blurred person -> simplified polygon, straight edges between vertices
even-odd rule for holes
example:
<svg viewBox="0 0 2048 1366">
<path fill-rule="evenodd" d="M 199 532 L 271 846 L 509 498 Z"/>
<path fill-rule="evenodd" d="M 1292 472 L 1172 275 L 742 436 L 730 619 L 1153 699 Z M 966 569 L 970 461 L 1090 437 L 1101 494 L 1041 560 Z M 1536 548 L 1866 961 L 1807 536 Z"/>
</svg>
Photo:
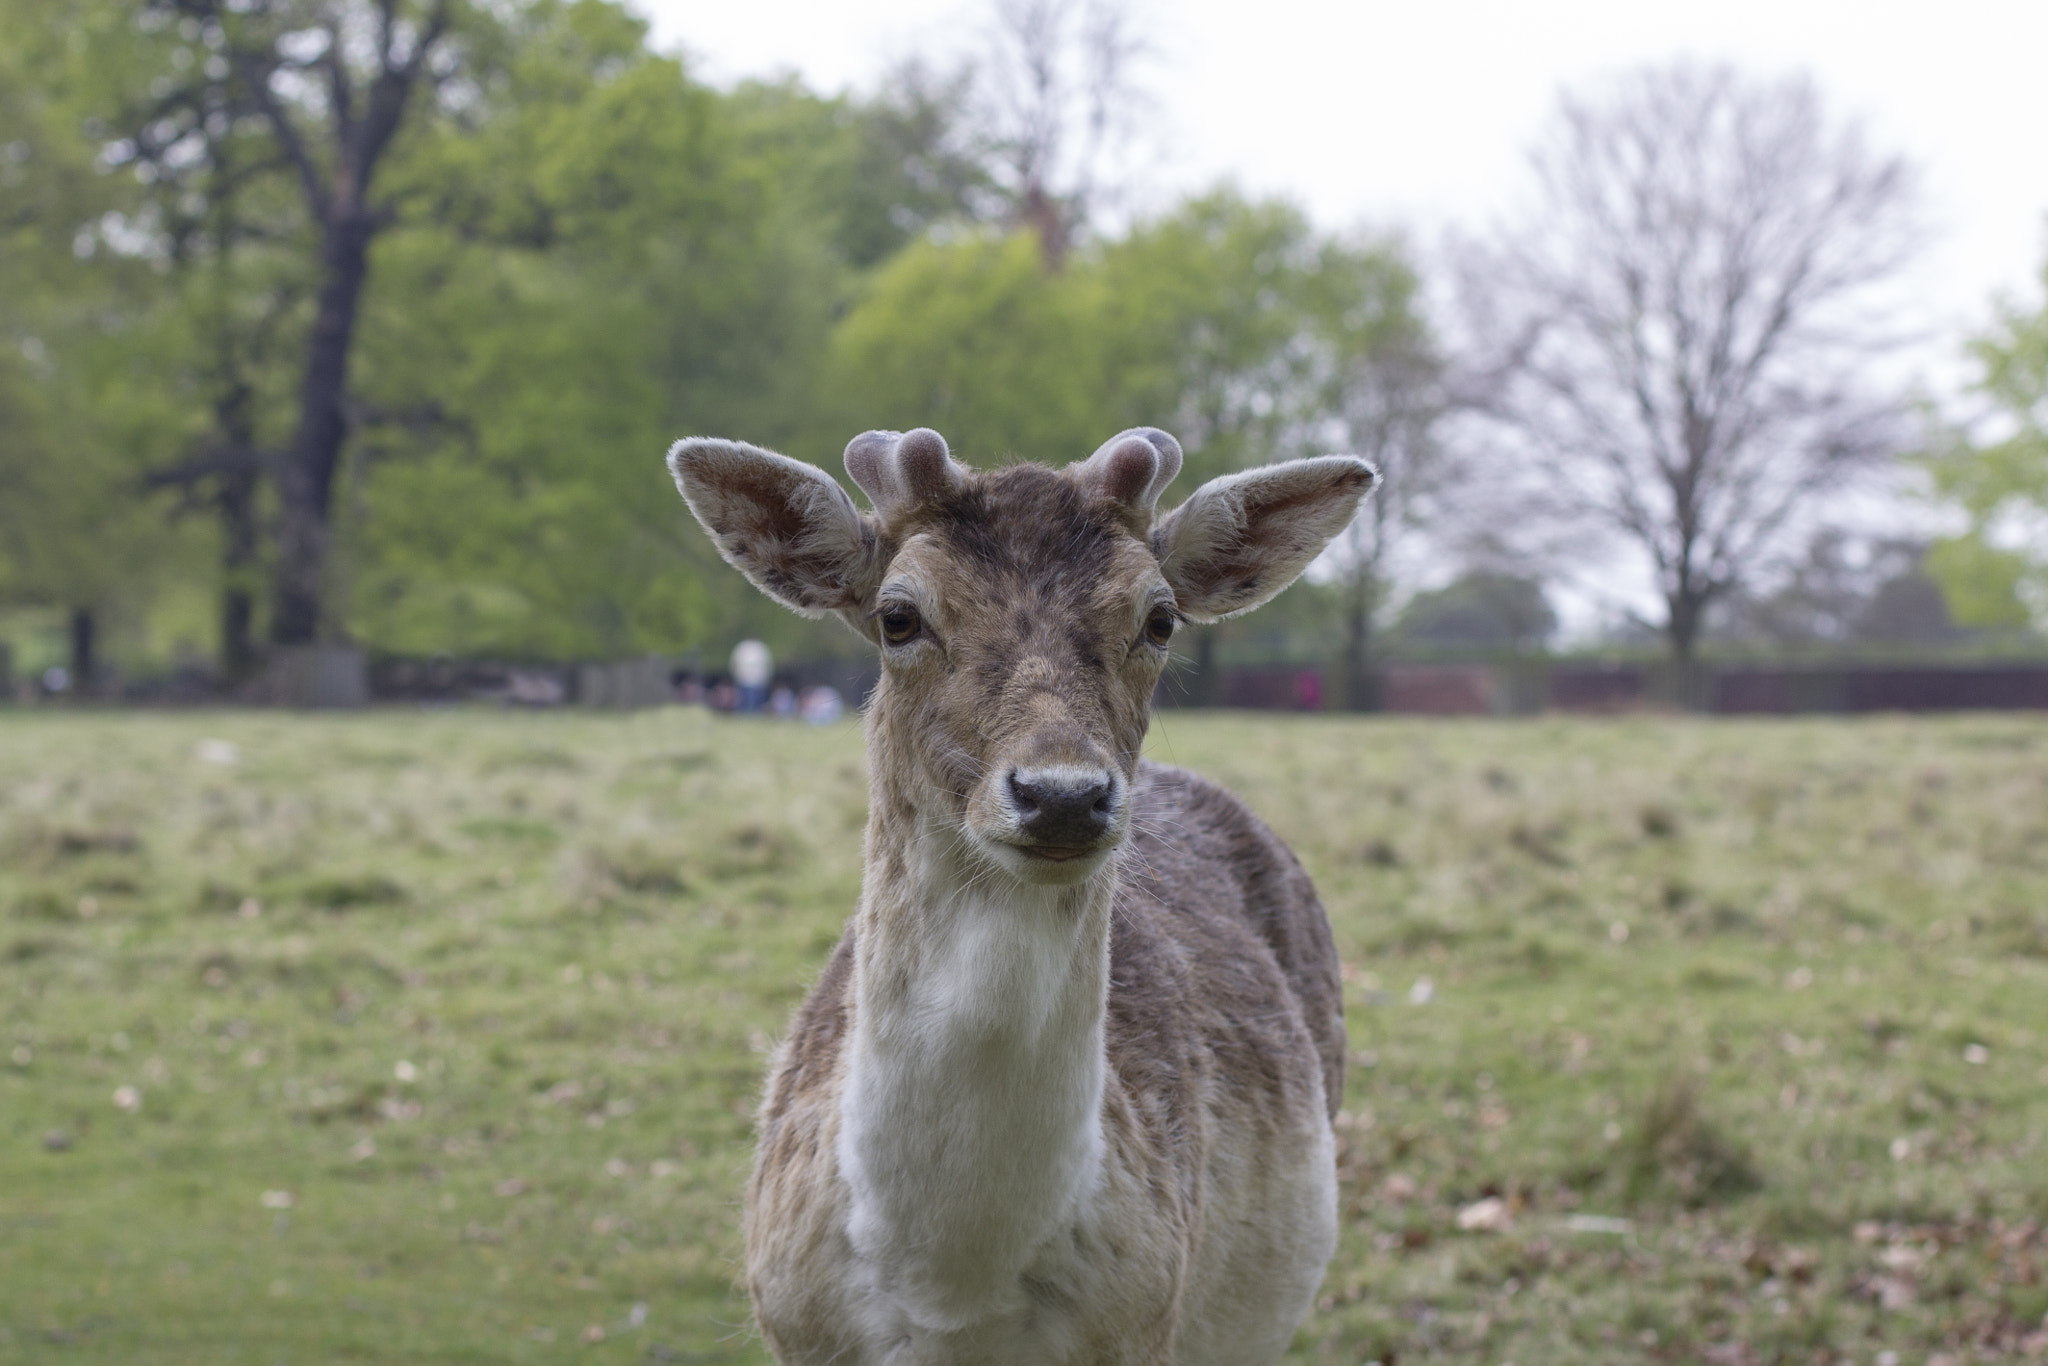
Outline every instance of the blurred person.
<svg viewBox="0 0 2048 1366">
<path fill-rule="evenodd" d="M 738 691 L 737 711 L 747 714 L 760 713 L 767 699 L 768 690 L 773 674 L 773 657 L 768 647 L 757 639 L 744 639 L 736 645 L 731 656 L 730 665 L 733 681 Z"/>
<path fill-rule="evenodd" d="M 844 701 L 838 690 L 828 685 L 817 685 L 805 690 L 799 700 L 799 711 L 804 721 L 816 725 L 828 725 L 837 721 L 844 715 Z"/>
</svg>

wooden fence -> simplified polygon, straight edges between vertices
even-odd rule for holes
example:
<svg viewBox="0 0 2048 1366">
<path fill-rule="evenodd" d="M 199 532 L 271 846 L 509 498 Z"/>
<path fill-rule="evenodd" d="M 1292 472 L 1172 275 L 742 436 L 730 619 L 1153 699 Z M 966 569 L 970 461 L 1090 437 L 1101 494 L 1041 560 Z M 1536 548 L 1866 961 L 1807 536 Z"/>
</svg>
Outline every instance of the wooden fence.
<svg viewBox="0 0 2048 1366">
<path fill-rule="evenodd" d="M 1523 715 L 1550 712 L 1599 714 L 1654 709 L 1737 715 L 1897 711 L 2048 710 L 2048 661 L 1921 664 L 1826 664 L 1700 663 L 1683 672 L 1661 663 L 1565 660 L 1393 663 L 1376 672 L 1370 691 L 1385 712 L 1445 716 Z M 494 701 L 529 706 L 576 705 L 618 709 L 658 706 L 674 701 L 675 661 L 654 658 L 573 665 L 520 665 L 485 661 L 383 659 L 371 661 L 344 646 L 283 653 L 247 700 L 299 706 L 358 706 L 368 702 Z M 1332 668 L 1275 665 L 1226 667 L 1199 689 L 1184 674 L 1163 680 L 1154 704 L 1173 708 L 1199 696 L 1229 708 L 1306 712 L 1329 710 L 1342 704 L 1341 676 Z M 777 670 L 777 681 L 799 687 L 829 682 L 854 706 L 864 701 L 879 672 L 871 662 L 792 663 Z"/>
<path fill-rule="evenodd" d="M 2048 709 L 2048 663 L 1768 665 L 1703 663 L 1682 672 L 1664 664 L 1516 660 L 1508 663 L 1392 663 L 1379 672 L 1377 693 L 1386 712 L 1431 715 L 1514 715 L 1546 712 L 1607 713 L 1652 709 L 1685 710 L 1716 714 L 1769 714 Z M 1307 666 L 1225 668 L 1216 694 L 1226 706 L 1299 711 L 1321 710 L 1335 695 L 1336 673 Z M 1175 689 L 1162 689 L 1160 704 L 1172 705 Z"/>
</svg>

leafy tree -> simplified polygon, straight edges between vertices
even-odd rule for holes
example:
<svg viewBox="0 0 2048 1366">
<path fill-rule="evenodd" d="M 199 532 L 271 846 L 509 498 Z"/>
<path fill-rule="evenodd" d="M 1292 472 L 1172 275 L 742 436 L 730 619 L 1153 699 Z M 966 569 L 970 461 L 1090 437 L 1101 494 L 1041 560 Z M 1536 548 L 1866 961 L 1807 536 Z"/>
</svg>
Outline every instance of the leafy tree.
<svg viewBox="0 0 2048 1366">
<path fill-rule="evenodd" d="M 1437 438 L 1436 428 L 1449 403 L 1444 384 L 1445 367 L 1420 309 L 1420 281 L 1398 241 L 1329 242 L 1321 247 L 1310 302 L 1318 360 L 1314 410 L 1322 417 L 1318 434 L 1329 445 L 1370 459 L 1382 473 L 1383 483 L 1324 558 L 1342 605 L 1342 703 L 1352 711 L 1377 707 L 1370 647 L 1371 629 L 1389 594 L 1394 560 L 1404 542 L 1445 520 L 1445 505 L 1462 470 L 1452 451 Z"/>
<path fill-rule="evenodd" d="M 1111 431 L 1154 423 L 1173 429 L 1187 454 L 1183 485 L 1294 454 L 1354 449 L 1418 481 L 1431 469 L 1427 431 L 1435 413 L 1438 366 L 1419 312 L 1416 276 L 1392 241 L 1326 239 L 1289 203 L 1253 200 L 1225 187 L 1070 256 L 1060 272 L 1046 269 L 1042 242 L 976 233 L 915 243 L 883 268 L 834 336 L 834 375 L 845 431 L 929 422 L 974 460 L 1009 454 L 1060 461 L 1086 452 Z M 1336 570 L 1350 604 L 1344 616 L 1354 676 L 1363 678 L 1366 624 L 1379 602 L 1386 549 L 1401 527 L 1424 516 L 1427 501 L 1417 492 L 1360 528 Z M 1181 679 L 1194 701 L 1208 700 L 1218 646 L 1215 630 L 1196 633 L 1194 671 Z"/>
<path fill-rule="evenodd" d="M 862 272 L 878 266 L 928 230 L 977 222 L 989 215 L 994 190 L 992 175 L 970 130 L 970 75 L 964 70 L 946 74 L 914 58 L 893 68 L 870 99 L 824 98 L 794 82 L 742 84 L 726 102 L 739 138 L 739 155 L 764 166 L 793 203 L 800 203 L 813 228 L 823 228 L 835 255 L 849 268 Z"/>
<path fill-rule="evenodd" d="M 221 670 L 230 681 L 247 678 L 261 667 L 258 637 L 264 581 L 275 564 L 267 531 L 275 516 L 269 477 L 284 458 L 293 423 L 295 374 L 288 356 L 302 341 L 313 282 L 304 267 L 299 218 L 285 186 L 250 172 L 249 161 L 260 152 L 248 141 L 224 137 L 206 139 L 206 189 L 165 224 L 161 308 L 144 333 L 151 367 L 169 380 L 162 395 L 173 403 L 160 430 L 142 442 L 153 458 L 145 484 L 177 493 L 174 515 L 202 514 L 212 517 L 218 539 L 217 621 Z"/>
<path fill-rule="evenodd" d="M 645 24 L 601 0 L 538 1 L 484 13 L 449 11 L 449 62 L 414 74 L 435 115 L 379 151 L 365 266 L 383 283 L 354 296 L 341 410 L 347 435 L 320 499 L 321 630 L 348 629 L 379 648 L 559 656 L 678 648 L 717 627 L 700 546 L 656 489 L 659 450 L 680 431 L 734 430 L 785 443 L 815 425 L 817 372 L 846 269 L 831 199 L 876 142 L 865 107 L 752 91 L 721 97 L 645 49 Z M 256 575 L 272 572 L 272 636 L 292 549 L 292 480 L 304 473 L 309 344 L 331 299 L 334 225 L 311 213 L 303 167 L 279 139 L 296 130 L 314 171 L 341 175 L 362 147 L 332 98 L 358 74 L 337 38 L 391 39 L 388 58 L 411 62 L 404 10 L 133 10 L 88 4 L 92 84 L 79 105 L 131 109 L 112 154 L 136 175 L 87 181 L 132 187 L 136 208 L 91 266 L 105 289 L 125 263 L 145 268 L 152 306 L 121 311 L 125 354 L 160 383 L 129 385 L 117 411 L 151 479 L 219 522 L 222 637 L 231 673 L 249 663 Z M 821 112 L 813 126 L 776 127 L 794 106 Z M 66 235 L 99 211 L 38 220 Z M 106 410 L 106 391 L 65 411 Z"/>
<path fill-rule="evenodd" d="M 363 636 L 384 648 L 561 657 L 681 649 L 711 629 L 709 555 L 660 491 L 659 453 L 679 432 L 736 431 L 782 443 L 801 431 L 837 284 L 830 249 L 780 187 L 774 159 L 743 156 L 744 122 L 733 103 L 689 79 L 677 62 L 645 51 L 643 24 L 612 5 L 527 10 L 503 74 L 481 93 L 467 127 L 437 129 L 394 162 L 394 185 L 437 197 L 434 210 L 393 232 L 379 261 L 392 283 L 365 315 L 363 388 L 391 420 L 366 432 L 347 531 L 349 598 Z"/>
<path fill-rule="evenodd" d="M 797 653 L 828 653 L 842 642 L 764 611 L 753 594 L 734 592 L 670 500 L 648 497 L 659 451 L 680 432 L 732 432 L 796 450 L 844 441 L 848 420 L 834 412 L 822 372 L 833 319 L 862 268 L 893 251 L 923 224 L 952 215 L 977 171 L 954 150 L 952 91 L 909 82 L 870 102 L 820 99 L 793 85 L 747 85 L 723 96 L 644 48 L 645 25 L 612 4 L 524 5 L 502 19 L 502 51 L 456 117 L 430 125 L 391 156 L 387 186 L 407 215 L 384 239 L 376 264 L 388 285 L 371 296 L 363 322 L 357 455 L 346 476 L 339 572 L 357 634 L 381 648 L 556 656 L 683 650 L 738 634 L 803 635 Z"/>
<path fill-rule="evenodd" d="M 1326 239 L 1292 206 L 1221 188 L 1068 258 L 1063 271 L 1049 271 L 1026 238 L 975 234 L 914 244 L 881 270 L 834 337 L 835 391 L 842 395 L 843 429 L 935 424 L 971 459 L 1011 454 L 1057 461 L 1084 454 L 1111 431 L 1153 423 L 1173 429 L 1187 454 L 1183 485 L 1294 454 L 1352 448 L 1419 478 L 1430 468 L 1425 432 L 1433 418 L 1437 365 L 1418 312 L 1416 278 L 1394 243 Z M 1354 675 L 1363 676 L 1365 622 L 1378 604 L 1384 549 L 1396 531 L 1381 513 L 1337 570 L 1350 593 L 1346 627 L 1354 646 Z M 1215 675 L 1216 632 L 1195 635 L 1195 669 L 1182 680 L 1194 701 L 1206 700 Z M 1427 506 L 1420 495 L 1398 505 L 1404 518 L 1419 519 Z"/>
<path fill-rule="evenodd" d="M 310 0 L 150 0 L 126 37 L 147 45 L 163 64 L 125 120 L 130 134 L 115 145 L 115 155 L 146 169 L 164 206 L 202 198 L 219 184 L 221 142 L 259 137 L 269 155 L 250 160 L 252 175 L 275 169 L 295 183 L 309 240 L 313 309 L 303 340 L 294 434 L 272 467 L 278 508 L 269 633 L 277 644 L 304 644 L 321 637 L 334 486 L 351 424 L 349 375 L 374 239 L 398 220 L 398 203 L 379 193 L 378 177 L 409 116 L 455 85 L 470 34 L 488 43 L 487 22 L 455 0 L 373 0 L 352 4 L 320 4 Z"/>
<path fill-rule="evenodd" d="M 90 689 L 101 666 L 108 625 L 136 626 L 191 548 L 187 539 L 170 533 L 140 495 L 144 438 L 166 416 L 164 399 L 139 374 L 151 318 L 161 311 L 164 294 L 153 262 L 138 253 L 110 251 L 105 237 L 119 233 L 137 206 L 133 188 L 98 173 L 97 144 L 81 131 L 92 90 L 71 39 L 84 16 L 49 0 L 0 0 L 0 26 L 12 35 L 0 49 L 0 602 L 55 610 L 65 617 L 72 675 Z M 106 231 L 80 231 L 80 224 L 107 224 Z"/>
<path fill-rule="evenodd" d="M 1100 253 L 1099 325 L 1116 408 L 1115 427 L 1153 423 L 1172 429 L 1187 453 L 1184 486 L 1291 454 L 1307 418 L 1319 415 L 1315 358 L 1308 343 L 1311 295 L 1318 285 L 1319 239 L 1303 212 L 1279 201 L 1255 202 L 1226 187 L 1183 203 L 1161 217 L 1137 224 L 1122 240 L 1104 244 Z"/>
<path fill-rule="evenodd" d="M 1308 310 L 1319 240 L 1305 215 L 1291 203 L 1250 200 L 1226 186 L 1185 202 L 1159 217 L 1136 224 L 1123 239 L 1102 244 L 1099 257 L 1101 334 L 1116 413 L 1104 430 L 1147 424 L 1166 426 L 1181 440 L 1187 460 L 1179 482 L 1182 493 L 1215 476 L 1286 457 L 1301 432 L 1315 382 Z M 1220 701 L 1218 653 L 1233 633 L 1277 634 L 1302 601 L 1296 598 L 1282 615 L 1246 625 L 1228 622 L 1192 632 L 1193 658 L 1172 679 L 1184 702 L 1196 706 Z"/>
<path fill-rule="evenodd" d="M 985 464 L 1011 456 L 1057 463 L 1085 455 L 1117 428 L 1111 424 L 1095 319 L 1096 282 L 1091 272 L 1048 273 L 1029 236 L 972 232 L 947 240 L 928 238 L 913 243 L 880 269 L 832 336 L 831 385 L 841 432 L 931 426 L 943 432 L 962 459 Z"/>
<path fill-rule="evenodd" d="M 1939 581 L 1957 621 L 1976 627 L 2014 629 L 2048 617 L 2048 485 L 2048 303 L 2033 312 L 2006 305 L 1991 329 L 1970 346 L 1982 371 L 1976 390 L 1990 409 L 1984 424 L 1991 439 L 1959 439 L 1927 460 L 1938 492 L 1969 517 L 1968 530 L 1937 542 L 1928 554 L 1928 571 Z M 2043 266 L 2042 281 L 2048 287 L 2048 266 Z"/>
<path fill-rule="evenodd" d="M 874 100 L 823 99 L 790 83 L 712 90 L 645 46 L 645 24 L 609 0 L 527 0 L 486 10 L 430 0 L 372 0 L 321 9 L 307 0 L 0 0 L 0 14 L 47 38 L 1 84 L 0 323 L 0 588 L 12 601 L 133 615 L 147 584 L 212 594 L 229 674 L 253 668 L 260 631 L 279 644 L 343 632 L 379 650 L 557 658 L 684 651 L 758 632 L 791 655 L 855 648 L 769 611 L 731 582 L 661 488 L 658 452 L 678 434 L 727 431 L 823 460 L 862 427 L 935 424 L 969 460 L 1076 458 L 1121 426 L 1164 422 L 1187 443 L 1187 482 L 1306 450 L 1354 445 L 1387 462 L 1411 410 L 1396 363 L 1431 374 L 1410 272 L 1393 244 L 1323 238 L 1296 209 L 1219 190 L 1109 240 L 1079 238 L 1088 160 L 1043 162 L 1065 235 L 1055 270 L 1038 224 L 1014 212 L 1022 163 L 996 163 L 970 87 L 907 68 Z M 1325 637 L 1323 592 L 1294 635 Z"/>
<path fill-rule="evenodd" d="M 1325 237 L 1289 203 L 1251 201 L 1227 187 L 1196 198 L 1101 249 L 1103 329 L 1121 426 L 1147 422 L 1172 426 L 1188 453 L 1187 483 L 1288 456 L 1344 450 L 1371 458 L 1391 478 L 1326 558 L 1343 636 L 1344 705 L 1370 704 L 1368 641 L 1372 620 L 1383 600 L 1389 555 L 1399 537 L 1429 519 L 1444 460 L 1429 434 L 1441 405 L 1439 362 L 1420 312 L 1418 280 L 1397 241 Z M 1193 701 L 1211 700 L 1217 634 L 1213 628 L 1196 635 L 1196 673 L 1186 681 Z"/>
</svg>

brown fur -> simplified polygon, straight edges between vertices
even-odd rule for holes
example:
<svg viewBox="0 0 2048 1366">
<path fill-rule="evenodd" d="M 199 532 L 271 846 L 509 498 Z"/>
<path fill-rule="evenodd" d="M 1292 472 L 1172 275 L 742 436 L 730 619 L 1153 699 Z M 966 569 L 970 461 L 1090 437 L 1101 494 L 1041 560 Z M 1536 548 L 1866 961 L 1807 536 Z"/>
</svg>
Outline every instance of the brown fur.
<svg viewBox="0 0 2048 1366">
<path fill-rule="evenodd" d="M 1327 923 L 1308 878 L 1287 848 L 1231 795 L 1191 774 L 1139 760 L 1162 654 L 1144 635 L 1162 594 L 1216 616 L 1254 606 L 1295 575 L 1373 482 L 1357 461 L 1309 462 L 1210 485 L 1154 528 L 1150 503 L 1180 458 L 1166 434 L 1139 428 L 1066 472 L 1028 465 L 979 474 L 950 463 L 936 433 L 870 434 L 849 447 L 849 464 L 877 499 L 875 515 L 855 516 L 781 458 L 720 485 L 736 448 L 718 442 L 671 457 L 692 506 L 754 582 L 801 610 L 828 605 L 878 643 L 877 604 L 913 602 L 924 635 L 894 648 L 867 716 L 872 801 L 862 902 L 771 1067 L 747 1212 L 748 1278 L 764 1336 L 786 1362 L 1011 1360 L 1019 1324 L 1058 1323 L 1060 1361 L 1168 1364 L 1185 1349 L 1213 1362 L 1238 1318 L 1272 1311 L 1247 1300 L 1272 1262 L 1302 1255 L 1289 1227 L 1264 1215 L 1302 1200 L 1304 1154 L 1328 1149 L 1328 1122 L 1341 1099 L 1344 1038 L 1337 962 Z M 1100 1010 L 1102 1175 L 1088 1214 L 1033 1253 L 1010 1291 L 1030 1306 L 990 1328 L 933 1329 L 930 1347 L 877 1349 L 860 1325 L 872 1293 L 850 1276 L 849 1191 L 838 1170 L 842 1096 L 863 1000 L 915 1000 L 934 908 L 921 891 L 935 835 L 1020 843 L 1006 775 L 1046 769 L 1120 773 L 1124 821 L 1103 871 L 1047 893 L 1108 971 Z M 803 516 L 749 508 L 794 486 Z M 771 540 L 783 557 L 751 559 Z"/>
</svg>

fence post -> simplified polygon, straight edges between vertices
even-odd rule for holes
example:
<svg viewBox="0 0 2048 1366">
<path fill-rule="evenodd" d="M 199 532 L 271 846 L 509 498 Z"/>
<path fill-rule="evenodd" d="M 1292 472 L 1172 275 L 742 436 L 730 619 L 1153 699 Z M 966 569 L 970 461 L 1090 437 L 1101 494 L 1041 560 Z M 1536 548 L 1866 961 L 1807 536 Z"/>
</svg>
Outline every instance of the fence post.
<svg viewBox="0 0 2048 1366">
<path fill-rule="evenodd" d="M 672 699 L 669 681 L 671 665 L 666 658 L 649 656 L 641 659 L 579 664 L 575 670 L 575 703 L 581 706 L 606 709 L 633 709 L 663 706 Z"/>
<path fill-rule="evenodd" d="M 1663 660 L 1647 666 L 1645 670 L 1645 697 L 1653 703 L 1689 712 L 1704 712 L 1712 709 L 1715 672 L 1714 667 L 1696 660 L 1680 661 Z"/>
<path fill-rule="evenodd" d="M 310 645 L 273 647 L 267 666 L 264 692 L 271 704 L 297 708 L 348 709 L 364 707 L 369 699 L 367 656 L 358 646 L 334 643 L 318 643 Z"/>
<path fill-rule="evenodd" d="M 1543 659 L 1515 659 L 1494 665 L 1492 694 L 1495 714 L 1517 716 L 1541 713 L 1549 707 L 1551 699 L 1551 663 Z"/>
</svg>

